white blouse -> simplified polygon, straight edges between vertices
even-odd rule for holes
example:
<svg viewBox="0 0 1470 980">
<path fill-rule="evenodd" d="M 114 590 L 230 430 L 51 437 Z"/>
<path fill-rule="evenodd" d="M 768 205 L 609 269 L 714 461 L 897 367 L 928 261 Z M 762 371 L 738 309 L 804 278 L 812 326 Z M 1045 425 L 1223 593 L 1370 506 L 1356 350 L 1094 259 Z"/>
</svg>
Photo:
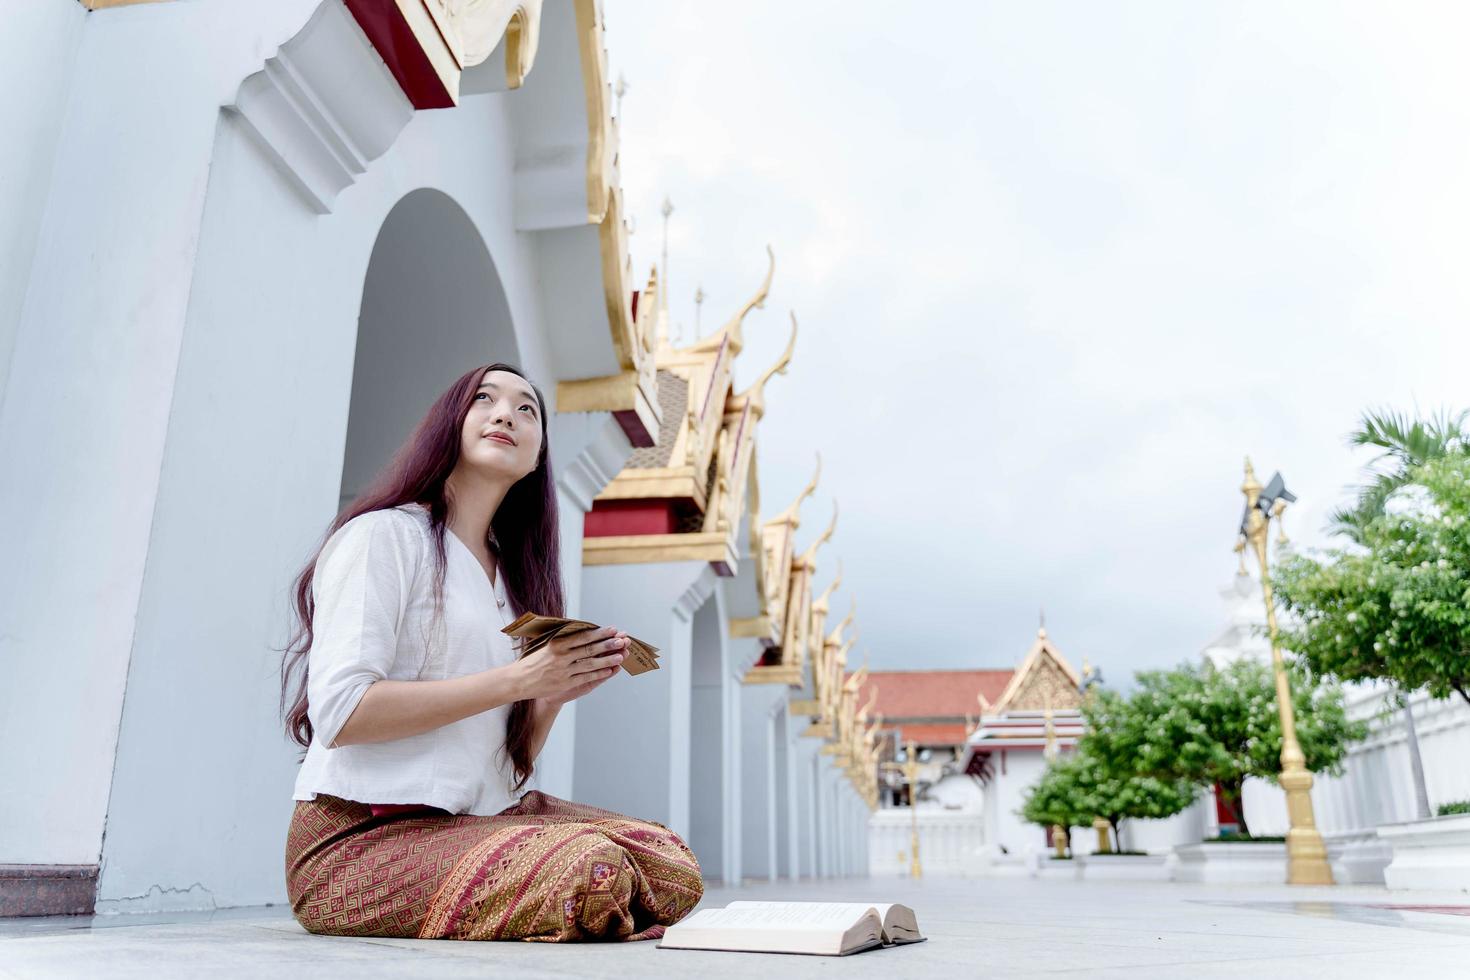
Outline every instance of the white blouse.
<svg viewBox="0 0 1470 980">
<path fill-rule="evenodd" d="M 512 663 L 516 656 L 511 638 L 500 631 L 514 619 L 499 569 L 493 588 L 482 565 L 449 528 L 445 529 L 446 562 L 442 616 L 436 616 L 433 588 L 435 560 L 427 507 L 412 504 L 363 514 L 347 522 L 326 541 L 313 574 L 314 639 L 308 655 L 308 714 L 315 732 L 296 781 L 294 800 L 309 800 L 321 793 L 370 804 L 426 803 L 454 813 L 493 815 L 514 803 L 512 768 L 503 750 L 509 706 L 501 706 L 422 734 L 388 741 L 329 748 L 371 684 L 378 680 L 431 680 L 461 676 Z"/>
</svg>

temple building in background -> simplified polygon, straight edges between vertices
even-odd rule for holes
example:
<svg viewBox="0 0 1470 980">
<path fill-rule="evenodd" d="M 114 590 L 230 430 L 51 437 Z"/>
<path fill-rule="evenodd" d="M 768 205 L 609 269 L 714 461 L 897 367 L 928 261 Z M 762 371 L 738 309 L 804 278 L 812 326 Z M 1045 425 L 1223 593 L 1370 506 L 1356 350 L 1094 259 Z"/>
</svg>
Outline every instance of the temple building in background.
<svg viewBox="0 0 1470 980">
<path fill-rule="evenodd" d="M 942 872 L 974 874 L 1022 872 L 1025 859 L 1049 846 L 1048 830 L 1023 821 L 1017 814 L 1026 790 L 1041 777 L 1048 752 L 1071 751 L 1082 733 L 1083 679 L 1041 629 L 1017 667 L 1010 669 L 873 671 L 862 677 L 859 697 L 880 720 L 881 764 L 916 750 L 920 765 L 917 803 L 933 841 L 926 865 Z M 890 765 L 881 793 L 885 808 L 873 814 L 869 864 L 877 871 L 899 872 L 906 865 L 910 817 L 905 810 L 916 795 Z"/>
</svg>

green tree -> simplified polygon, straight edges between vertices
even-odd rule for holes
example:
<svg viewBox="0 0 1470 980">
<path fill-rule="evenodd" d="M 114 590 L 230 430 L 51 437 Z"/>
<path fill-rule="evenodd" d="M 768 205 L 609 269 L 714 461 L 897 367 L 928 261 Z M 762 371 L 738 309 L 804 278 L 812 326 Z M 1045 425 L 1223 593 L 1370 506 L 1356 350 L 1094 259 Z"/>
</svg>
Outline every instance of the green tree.
<svg viewBox="0 0 1470 980">
<path fill-rule="evenodd" d="M 1016 812 L 1025 820 L 1046 827 L 1060 826 L 1070 828 L 1085 823 L 1090 823 L 1094 815 L 1090 809 L 1084 790 L 1079 780 L 1080 768 L 1074 755 L 1058 759 L 1048 766 L 1040 779 L 1026 792 L 1020 809 Z"/>
<path fill-rule="evenodd" d="M 1294 615 L 1283 634 L 1287 645 L 1303 657 L 1312 670 L 1345 680 L 1386 679 L 1406 692 L 1425 688 L 1433 698 L 1457 694 L 1470 704 L 1470 457 L 1452 454 L 1411 469 L 1406 480 L 1423 491 L 1404 510 L 1370 519 L 1357 530 L 1356 545 L 1315 556 L 1298 555 L 1281 562 L 1274 575 L 1279 599 Z"/>
<path fill-rule="evenodd" d="M 1384 411 L 1365 413 L 1357 429 L 1349 435 L 1349 444 L 1356 447 L 1369 446 L 1381 451 L 1367 467 L 1371 481 L 1360 488 L 1356 505 L 1335 511 L 1331 528 L 1359 546 L 1372 549 L 1371 540 L 1380 534 L 1372 523 L 1386 515 L 1391 497 L 1414 482 L 1413 471 L 1431 461 L 1465 456 L 1470 450 L 1464 423 L 1470 414 L 1441 412 L 1433 418 L 1411 420 L 1403 414 Z M 1407 696 L 1414 691 L 1397 678 L 1384 677 L 1397 687 L 1395 699 L 1402 713 L 1419 817 L 1426 820 L 1430 815 L 1427 786 L 1413 712 Z"/>
<path fill-rule="evenodd" d="M 1143 772 L 1142 740 L 1135 734 L 1145 730 L 1134 701 L 1114 691 L 1098 690 L 1089 695 L 1083 709 L 1088 726 L 1078 745 L 1078 773 L 1076 779 L 1085 797 L 1085 808 L 1109 821 L 1116 846 L 1121 850 L 1120 826 L 1125 819 L 1159 819 L 1175 815 L 1189 806 L 1197 796 L 1197 787 L 1185 779 Z"/>
<path fill-rule="evenodd" d="M 1137 753 L 1139 771 L 1169 781 L 1184 781 L 1196 786 L 1218 785 L 1223 800 L 1235 815 L 1243 834 L 1249 834 L 1241 796 L 1244 779 L 1256 777 L 1275 781 L 1280 772 L 1281 730 L 1271 666 L 1244 658 L 1218 670 L 1209 664 L 1186 664 L 1170 671 L 1147 671 L 1137 674 L 1138 688 L 1129 700 L 1129 711 L 1116 719 L 1114 736 L 1126 750 Z M 1349 743 L 1365 735 L 1367 726 L 1347 720 L 1340 687 L 1315 681 L 1301 666 L 1290 666 L 1297 734 L 1309 769 L 1315 772 L 1339 773 Z"/>
<path fill-rule="evenodd" d="M 1024 819 L 1047 826 L 1089 826 L 1099 816 L 1109 823 L 1114 839 L 1121 846 L 1120 830 L 1123 820 L 1137 818 L 1148 819 L 1169 817 L 1188 807 L 1197 794 L 1194 786 L 1187 781 L 1140 771 L 1139 742 L 1129 734 L 1139 727 L 1130 722 L 1131 702 L 1114 691 L 1097 691 L 1090 695 L 1084 708 L 1089 728 L 1078 743 L 1077 750 L 1053 763 L 1025 799 L 1020 814 Z"/>
</svg>

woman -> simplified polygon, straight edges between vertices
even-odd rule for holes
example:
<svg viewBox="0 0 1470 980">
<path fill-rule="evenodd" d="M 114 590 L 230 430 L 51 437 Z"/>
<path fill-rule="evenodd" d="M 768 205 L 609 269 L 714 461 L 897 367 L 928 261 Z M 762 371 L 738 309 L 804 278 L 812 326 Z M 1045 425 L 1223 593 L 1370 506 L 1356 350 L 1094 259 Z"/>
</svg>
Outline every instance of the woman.
<svg viewBox="0 0 1470 980">
<path fill-rule="evenodd" d="M 296 581 L 295 602 L 300 624 L 282 662 L 283 701 L 288 733 L 307 750 L 297 781 L 286 853 L 288 895 L 298 920 L 312 933 L 421 938 L 570 940 L 655 938 L 692 909 L 703 893 L 698 864 L 684 842 L 666 828 L 530 791 L 518 799 L 561 706 L 596 689 L 619 669 L 628 635 L 612 627 L 558 639 L 521 658 L 502 628 L 523 612 L 563 616 L 555 486 L 548 457 L 545 404 L 539 390 L 509 364 L 495 364 L 466 373 L 439 398 L 380 480 L 337 517 L 326 541 Z"/>
</svg>

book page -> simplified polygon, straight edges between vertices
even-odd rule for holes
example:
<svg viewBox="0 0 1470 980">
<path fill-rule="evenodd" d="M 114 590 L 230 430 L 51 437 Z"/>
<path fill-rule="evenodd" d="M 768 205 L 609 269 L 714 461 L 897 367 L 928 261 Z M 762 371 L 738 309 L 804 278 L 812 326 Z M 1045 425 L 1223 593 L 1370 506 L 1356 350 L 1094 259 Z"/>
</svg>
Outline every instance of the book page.
<svg viewBox="0 0 1470 980">
<path fill-rule="evenodd" d="M 796 910 L 807 909 L 831 910 L 855 918 L 870 909 L 875 911 L 883 926 L 885 942 L 916 941 L 921 938 L 913 911 L 909 907 L 895 903 L 822 903 L 737 901 L 726 906 L 731 909 L 748 909 L 763 908 L 776 915 L 800 914 Z"/>
<path fill-rule="evenodd" d="M 725 908 L 701 910 L 670 929 L 685 926 L 711 928 L 775 930 L 804 930 L 829 929 L 843 932 L 854 925 L 872 906 L 817 903 L 781 903 L 735 902 Z"/>
</svg>

